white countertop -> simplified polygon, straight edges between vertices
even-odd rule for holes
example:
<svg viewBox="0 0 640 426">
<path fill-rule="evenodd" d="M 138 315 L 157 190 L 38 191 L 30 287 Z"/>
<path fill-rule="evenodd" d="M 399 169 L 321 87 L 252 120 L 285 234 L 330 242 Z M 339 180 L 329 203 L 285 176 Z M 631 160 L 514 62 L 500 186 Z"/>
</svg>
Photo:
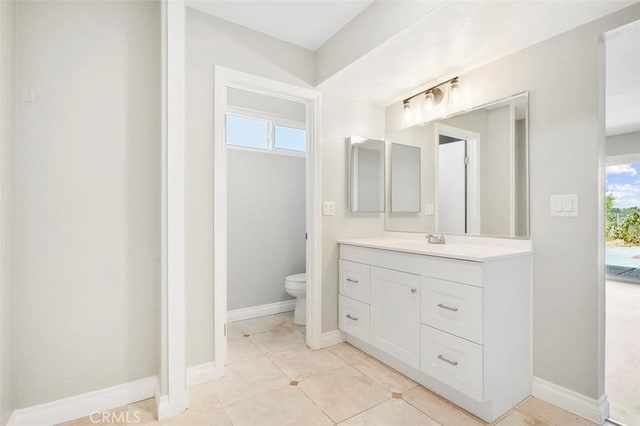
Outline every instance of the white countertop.
<svg viewBox="0 0 640 426">
<path fill-rule="evenodd" d="M 362 238 L 358 239 L 340 239 L 337 243 L 348 245 L 379 249 L 401 252 L 479 262 L 484 262 L 496 260 L 509 257 L 528 255 L 532 253 L 530 246 L 510 246 L 506 243 L 504 246 L 489 244 L 474 244 L 457 242 L 447 243 L 443 245 L 435 244 L 429 244 L 426 240 L 410 239 L 384 238 Z"/>
</svg>

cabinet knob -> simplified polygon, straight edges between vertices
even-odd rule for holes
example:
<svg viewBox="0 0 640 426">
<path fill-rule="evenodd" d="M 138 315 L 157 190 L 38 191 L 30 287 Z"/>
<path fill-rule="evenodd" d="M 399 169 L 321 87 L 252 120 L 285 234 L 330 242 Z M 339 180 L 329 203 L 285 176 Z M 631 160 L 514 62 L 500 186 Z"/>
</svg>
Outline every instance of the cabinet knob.
<svg viewBox="0 0 640 426">
<path fill-rule="evenodd" d="M 413 294 L 417 293 L 417 289 L 416 288 L 412 288 L 411 291 L 411 293 L 415 293 Z"/>
</svg>

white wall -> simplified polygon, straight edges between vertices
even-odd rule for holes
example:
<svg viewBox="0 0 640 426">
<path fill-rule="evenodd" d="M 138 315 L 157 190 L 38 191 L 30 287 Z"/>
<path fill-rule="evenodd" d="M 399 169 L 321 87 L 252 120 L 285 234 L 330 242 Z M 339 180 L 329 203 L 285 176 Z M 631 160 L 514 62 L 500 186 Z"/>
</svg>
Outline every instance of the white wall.
<svg viewBox="0 0 640 426">
<path fill-rule="evenodd" d="M 14 203 L 13 180 L 14 130 L 13 126 L 14 116 L 13 94 L 14 90 L 14 25 L 15 3 L 11 1 L 1 1 L 0 6 L 0 207 L 0 364 L 0 424 L 5 424 L 15 407 L 14 338 L 15 313 L 14 308 L 13 243 Z"/>
<path fill-rule="evenodd" d="M 599 382 L 600 346 L 598 307 L 600 283 L 604 277 L 599 275 L 598 264 L 600 257 L 598 235 L 601 228 L 598 212 L 603 204 L 603 188 L 599 179 L 600 138 L 605 138 L 599 110 L 605 101 L 598 96 L 600 35 L 609 30 L 640 18 L 640 3 L 501 59 L 461 76 L 459 81 L 473 92 L 473 103 L 481 104 L 524 91 L 530 91 L 529 114 L 531 233 L 535 255 L 533 307 L 534 321 L 534 375 L 592 398 L 599 398 L 604 392 L 603 383 Z M 550 194 L 579 194 L 580 216 L 576 218 L 550 217 Z M 391 132 L 401 126 L 402 104 L 396 103 L 387 108 L 387 128 Z"/>
<path fill-rule="evenodd" d="M 18 2 L 16 20 L 17 83 L 16 90 L 16 295 L 16 375 L 18 408 L 45 402 L 156 375 L 159 343 L 160 221 L 160 10 L 158 2 L 42 2 Z M 33 103 L 24 102 L 28 93 Z"/>
<path fill-rule="evenodd" d="M 335 201 L 336 212 L 335 216 L 324 216 L 322 223 L 323 242 L 322 261 L 322 332 L 335 330 L 338 326 L 338 268 L 339 248 L 336 241 L 340 238 L 374 237 L 382 235 L 384 224 L 384 213 L 350 213 L 348 199 L 348 161 L 347 138 L 352 135 L 384 140 L 384 109 L 376 106 L 326 94 L 322 95 L 322 161 L 323 165 L 322 190 L 322 199 Z"/>
<path fill-rule="evenodd" d="M 292 299 L 285 291 L 284 281 L 287 275 L 305 272 L 306 250 L 305 234 L 306 230 L 306 178 L 304 157 L 266 153 L 256 151 L 229 149 L 227 153 L 228 219 L 228 310 L 257 306 Z"/>
<path fill-rule="evenodd" d="M 314 60 L 312 52 L 191 9 L 187 9 L 186 36 L 186 113 L 185 117 L 186 135 L 186 247 L 186 339 L 187 365 L 191 366 L 212 361 L 214 345 L 213 338 L 213 137 L 213 118 L 214 66 L 219 65 L 302 86 L 309 86 L 315 79 Z"/>
</svg>

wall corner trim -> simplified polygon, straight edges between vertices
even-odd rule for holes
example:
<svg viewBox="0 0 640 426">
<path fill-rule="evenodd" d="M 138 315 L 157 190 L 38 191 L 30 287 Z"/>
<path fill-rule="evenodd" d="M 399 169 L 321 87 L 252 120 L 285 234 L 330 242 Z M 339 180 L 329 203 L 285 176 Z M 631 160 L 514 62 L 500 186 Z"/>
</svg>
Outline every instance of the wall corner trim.
<svg viewBox="0 0 640 426">
<path fill-rule="evenodd" d="M 227 311 L 227 322 L 229 323 L 254 318 L 270 315 L 291 311 L 295 308 L 296 299 L 287 300 L 273 303 L 232 310 Z"/>
<path fill-rule="evenodd" d="M 609 403 L 606 394 L 602 396 L 597 400 L 537 377 L 533 377 L 532 386 L 532 395 L 537 398 L 546 401 L 599 425 L 602 425 L 609 416 Z"/>
<path fill-rule="evenodd" d="M 153 397 L 155 394 L 158 380 L 156 376 L 145 378 L 118 385 L 61 399 L 25 408 L 14 410 L 8 424 L 13 426 L 30 425 L 48 425 L 57 424 L 87 416 L 93 412 L 109 410 L 143 400 Z"/>
<path fill-rule="evenodd" d="M 323 333 L 322 336 L 322 342 L 321 346 L 323 348 L 338 344 L 346 341 L 346 337 L 343 332 L 337 329 L 331 331 Z"/>
</svg>

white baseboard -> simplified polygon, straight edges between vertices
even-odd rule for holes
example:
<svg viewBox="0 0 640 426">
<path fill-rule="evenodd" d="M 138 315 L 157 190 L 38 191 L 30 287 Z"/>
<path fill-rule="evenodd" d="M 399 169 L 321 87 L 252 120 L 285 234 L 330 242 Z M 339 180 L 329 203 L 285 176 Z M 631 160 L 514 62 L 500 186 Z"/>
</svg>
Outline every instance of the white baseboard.
<svg viewBox="0 0 640 426">
<path fill-rule="evenodd" d="M 344 342 L 347 340 L 343 332 L 337 329 L 331 331 L 323 333 L 322 336 L 321 347 L 323 348 Z"/>
<path fill-rule="evenodd" d="M 94 412 L 106 411 L 149 398 L 154 397 L 157 385 L 157 377 L 153 376 L 119 385 L 74 396 L 30 407 L 15 410 L 12 415 L 8 424 L 15 426 L 53 425 L 87 416 Z"/>
<path fill-rule="evenodd" d="M 542 400 L 546 401 L 599 425 L 602 425 L 609 416 L 609 403 L 605 394 L 598 400 L 586 396 L 571 390 L 539 378 L 533 376 L 532 387 L 532 395 Z"/>
<path fill-rule="evenodd" d="M 283 301 L 251 307 L 229 310 L 227 313 L 227 322 L 232 322 L 264 316 L 276 314 L 291 311 L 295 308 L 296 299 Z"/>
<path fill-rule="evenodd" d="M 215 366 L 213 362 L 206 363 L 187 368 L 187 386 L 193 386 L 212 381 L 216 378 L 215 371 Z"/>
</svg>

